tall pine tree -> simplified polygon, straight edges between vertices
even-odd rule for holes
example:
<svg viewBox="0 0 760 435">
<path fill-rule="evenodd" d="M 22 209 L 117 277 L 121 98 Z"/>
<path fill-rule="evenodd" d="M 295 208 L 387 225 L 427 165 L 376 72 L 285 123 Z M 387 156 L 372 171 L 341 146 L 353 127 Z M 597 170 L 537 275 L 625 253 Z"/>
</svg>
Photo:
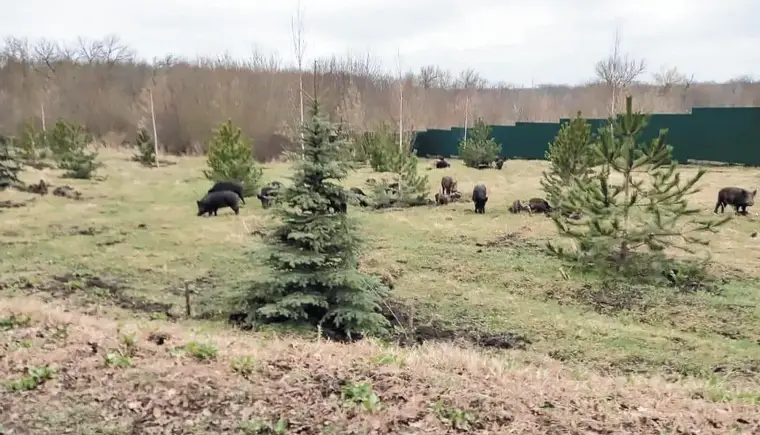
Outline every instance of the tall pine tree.
<svg viewBox="0 0 760 435">
<path fill-rule="evenodd" d="M 330 141 L 331 125 L 321 116 L 318 102 L 313 99 L 309 121 L 303 127 L 304 158 L 296 161 L 291 186 L 284 188 L 281 194 L 283 206 L 278 211 L 283 222 L 267 240 L 267 247 L 263 253 L 272 273 L 264 279 L 252 285 L 247 295 L 246 303 L 250 322 L 292 321 L 324 326 L 350 335 L 381 333 L 389 324 L 380 311 L 381 300 L 390 293 L 379 279 L 357 271 L 357 249 L 360 241 L 353 223 L 346 213 L 341 213 L 339 205 L 348 198 L 348 192 L 337 183 L 346 177 L 353 164 L 344 159 L 345 139 L 339 136 Z"/>
</svg>

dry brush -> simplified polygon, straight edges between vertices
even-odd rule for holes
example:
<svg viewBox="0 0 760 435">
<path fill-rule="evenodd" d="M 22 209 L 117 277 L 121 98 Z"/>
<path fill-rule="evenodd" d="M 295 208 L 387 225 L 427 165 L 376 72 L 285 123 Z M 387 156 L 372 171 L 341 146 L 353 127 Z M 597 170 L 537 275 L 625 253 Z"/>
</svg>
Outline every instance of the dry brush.
<svg viewBox="0 0 760 435">
<path fill-rule="evenodd" d="M 32 41 L 8 37 L 0 49 L 0 133 L 17 133 L 25 121 L 32 119 L 40 129 L 59 118 L 83 124 L 96 136 L 117 144 L 126 138 L 133 142 L 136 128 L 150 116 L 145 107 L 146 89 L 153 92 L 161 152 L 176 154 L 198 153 L 219 122 L 230 119 L 253 139 L 257 159 L 267 160 L 292 147 L 299 119 L 299 73 L 297 68 L 285 65 L 277 56 L 254 53 L 246 60 L 236 60 L 225 54 L 213 59 L 188 60 L 169 55 L 149 62 L 140 60 L 136 53 L 112 35 L 99 40 L 78 40 L 70 45 L 47 40 Z M 589 117 L 605 117 L 609 110 L 609 90 L 606 84 L 597 82 L 580 86 L 547 85 L 530 88 L 518 88 L 503 84 L 490 85 L 473 69 L 455 75 L 434 65 L 399 76 L 385 71 L 368 56 L 318 59 L 319 84 L 325 108 L 334 120 L 343 120 L 355 129 L 370 129 L 382 122 L 398 123 L 401 109 L 398 103 L 399 83 L 403 84 L 405 129 L 447 128 L 463 124 L 465 103 L 469 97 L 470 118 L 482 117 L 488 124 L 508 124 L 518 121 L 555 121 L 581 111 Z M 644 110 L 657 113 L 684 113 L 696 106 L 760 106 L 760 83 L 745 78 L 722 84 L 668 79 L 683 76 L 669 70 L 655 76 L 654 84 L 634 83 L 627 88 Z"/>
</svg>

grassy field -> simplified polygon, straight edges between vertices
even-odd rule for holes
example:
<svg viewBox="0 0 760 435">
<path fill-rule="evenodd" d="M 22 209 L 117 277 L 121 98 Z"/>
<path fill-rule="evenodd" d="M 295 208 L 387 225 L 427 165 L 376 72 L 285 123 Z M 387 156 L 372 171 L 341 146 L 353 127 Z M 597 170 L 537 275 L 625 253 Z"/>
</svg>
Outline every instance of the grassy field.
<svg viewBox="0 0 760 435">
<path fill-rule="evenodd" d="M 692 433 L 749 433 L 760 428 L 760 297 L 754 269 L 760 262 L 755 214 L 734 219 L 711 238 L 712 273 L 722 279 L 714 292 L 680 292 L 664 288 L 601 288 L 596 276 L 564 272 L 563 265 L 543 252 L 542 245 L 556 236 L 552 220 L 540 215 L 512 215 L 506 210 L 513 200 L 539 196 L 542 162 L 508 161 L 503 171 L 467 169 L 455 160 L 449 170 L 430 170 L 430 161 L 421 162 L 435 192 L 441 176 L 453 174 L 466 194 L 477 181 L 487 184 L 490 198 L 484 215 L 475 215 L 471 202 L 379 212 L 350 208 L 367 239 L 361 262 L 363 270 L 392 277 L 404 327 L 422 335 L 443 337 L 450 340 L 404 349 L 373 342 L 345 346 L 272 330 L 243 334 L 211 319 L 229 309 L 229 300 L 262 271 L 249 255 L 261 241 L 257 233 L 276 223 L 253 197 L 236 217 L 228 208 L 211 218 L 197 218 L 195 202 L 208 188 L 201 158 L 174 159 L 175 164 L 155 169 L 141 168 L 124 153 L 105 152 L 105 181 L 61 180 L 55 171 L 26 171 L 23 181 L 71 185 L 83 193 L 80 201 L 45 195 L 28 206 L 0 212 L 0 241 L 4 254 L 0 267 L 0 328 L 4 353 L 0 358 L 0 377 L 43 386 L 0 391 L 0 423 L 21 433 L 59 433 L 56 428 L 71 427 L 74 434 L 173 433 L 225 433 L 612 433 Z M 718 188 L 729 184 L 752 189 L 758 184 L 758 170 L 723 167 L 708 173 L 693 201 L 711 215 Z M 479 348 L 463 339 L 475 336 L 511 343 L 516 349 Z M 265 179 L 287 181 L 288 164 L 267 164 Z M 378 175 L 365 168 L 351 175 L 345 185 L 363 187 L 366 179 Z M 189 287 L 194 319 L 185 319 L 185 287 Z M 6 190 L 0 199 L 24 200 L 34 195 Z M 24 373 L 36 367 L 35 377 Z"/>
</svg>

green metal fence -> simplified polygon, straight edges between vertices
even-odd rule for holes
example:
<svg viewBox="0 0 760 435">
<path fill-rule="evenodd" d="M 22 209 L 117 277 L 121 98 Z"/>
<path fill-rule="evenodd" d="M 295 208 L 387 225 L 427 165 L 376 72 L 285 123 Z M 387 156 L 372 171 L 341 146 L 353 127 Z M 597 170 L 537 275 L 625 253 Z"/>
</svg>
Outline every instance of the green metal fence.
<svg viewBox="0 0 760 435">
<path fill-rule="evenodd" d="M 673 157 L 684 164 L 689 160 L 712 161 L 755 166 L 760 166 L 760 106 L 750 108 L 694 108 L 691 114 L 653 114 L 641 138 L 648 141 L 656 137 L 660 129 L 668 128 L 668 143 L 673 146 Z M 530 123 L 518 122 L 515 126 L 491 125 L 493 138 L 502 145 L 502 156 L 508 158 L 531 159 L 543 159 L 549 143 L 554 139 L 562 124 L 570 119 L 562 119 L 557 123 Z M 448 130 L 436 129 L 417 132 L 414 147 L 420 157 L 441 155 L 445 157 L 457 155 L 458 144 L 464 136 L 464 128 L 456 127 Z M 607 120 L 597 119 L 589 119 L 593 132 L 603 126 Z"/>
</svg>

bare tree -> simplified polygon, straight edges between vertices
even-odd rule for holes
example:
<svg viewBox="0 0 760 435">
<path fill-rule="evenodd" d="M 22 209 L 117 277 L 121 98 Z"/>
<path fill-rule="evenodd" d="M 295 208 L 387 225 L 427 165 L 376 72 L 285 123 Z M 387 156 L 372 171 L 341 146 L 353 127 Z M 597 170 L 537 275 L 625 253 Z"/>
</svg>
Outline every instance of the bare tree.
<svg viewBox="0 0 760 435">
<path fill-rule="evenodd" d="M 36 62 L 35 68 L 40 74 L 44 75 L 47 79 L 51 79 L 55 75 L 57 63 L 61 61 L 64 57 L 64 53 L 58 43 L 42 38 L 33 46 L 33 55 Z"/>
<path fill-rule="evenodd" d="M 688 88 L 694 80 L 694 75 L 687 76 L 679 71 L 676 67 L 668 68 L 664 66 L 659 71 L 653 74 L 653 78 L 656 85 L 660 88 L 663 93 L 666 93 L 672 89 L 682 86 Z"/>
<path fill-rule="evenodd" d="M 26 38 L 6 37 L 4 43 L 3 57 L 5 61 L 9 60 L 13 60 L 20 63 L 26 67 L 31 61 L 31 50 L 29 42 Z"/>
<path fill-rule="evenodd" d="M 488 83 L 486 79 L 481 76 L 472 68 L 468 68 L 468 69 L 461 71 L 457 77 L 454 84 L 456 88 L 461 89 L 482 89 L 486 87 Z"/>
<path fill-rule="evenodd" d="M 675 91 L 680 91 L 681 106 L 681 110 L 687 110 L 686 103 L 688 92 L 694 80 L 694 75 L 687 76 L 679 71 L 676 67 L 668 68 L 664 66 L 659 71 L 653 74 L 654 84 L 658 86 L 660 95 L 668 95 Z"/>
<path fill-rule="evenodd" d="M 399 137 L 398 139 L 399 143 L 399 151 L 403 153 L 403 140 L 404 136 L 403 125 L 403 119 L 404 113 L 403 109 L 404 105 L 404 90 L 405 84 L 404 77 L 401 64 L 401 59 L 400 50 L 397 46 L 397 68 L 399 91 L 399 119 L 398 123 L 399 133 L 398 131 Z"/>
<path fill-rule="evenodd" d="M 437 88 L 445 88 L 452 85 L 451 73 L 434 65 L 429 65 L 427 66 L 423 66 L 416 77 L 416 81 L 417 85 L 424 89 Z"/>
<path fill-rule="evenodd" d="M 67 53 L 61 47 L 58 43 L 43 38 L 37 41 L 32 50 L 34 61 L 34 68 L 36 72 L 42 76 L 41 96 L 39 101 L 41 126 L 42 131 L 46 133 L 46 115 L 45 108 L 49 96 L 50 88 L 50 82 L 55 79 L 57 65 L 67 57 Z"/>
<path fill-rule="evenodd" d="M 429 66 L 420 67 L 420 71 L 417 77 L 417 82 L 419 86 L 426 90 L 431 88 L 435 86 L 437 82 L 438 78 L 437 73 L 439 69 L 435 66 L 429 65 Z"/>
<path fill-rule="evenodd" d="M 135 60 L 136 53 L 121 41 L 117 35 L 108 35 L 100 40 L 94 40 L 90 41 L 81 37 L 77 38 L 77 47 L 76 54 L 77 60 L 85 62 L 89 64 L 102 63 L 112 66 L 118 63 L 127 63 Z"/>
<path fill-rule="evenodd" d="M 300 122 L 302 126 L 305 120 L 304 111 L 303 69 L 303 62 L 305 54 L 306 46 L 304 31 L 304 26 L 302 14 L 301 4 L 300 0 L 298 0 L 296 14 L 291 21 L 291 27 L 294 50 L 297 62 L 299 82 L 299 100 Z M 301 146 L 304 151 L 303 138 L 304 138 L 303 133 L 299 127 L 300 134 L 302 141 Z"/>
<path fill-rule="evenodd" d="M 620 52 L 621 40 L 619 28 L 616 28 L 613 49 L 608 57 L 597 62 L 595 69 L 596 75 L 598 79 L 609 87 L 611 92 L 611 97 L 610 114 L 615 114 L 618 93 L 625 89 L 646 71 L 646 63 L 644 59 L 638 60 Z"/>
</svg>

